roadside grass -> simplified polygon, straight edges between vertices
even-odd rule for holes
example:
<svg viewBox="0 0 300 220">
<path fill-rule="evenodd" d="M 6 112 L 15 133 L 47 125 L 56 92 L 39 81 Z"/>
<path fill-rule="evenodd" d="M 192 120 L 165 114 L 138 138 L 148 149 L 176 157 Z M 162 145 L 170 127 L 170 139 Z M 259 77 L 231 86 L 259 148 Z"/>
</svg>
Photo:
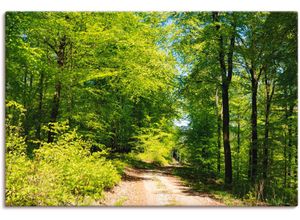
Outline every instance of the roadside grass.
<svg viewBox="0 0 300 220">
<path fill-rule="evenodd" d="M 122 196 L 124 197 L 120 197 L 114 204 L 114 206 L 119 207 L 123 206 L 124 204 L 128 199 L 126 196 Z"/>
<path fill-rule="evenodd" d="M 236 196 L 232 191 L 226 188 L 223 183 L 221 179 L 214 179 L 209 176 L 209 174 L 202 173 L 198 170 L 190 167 L 173 167 L 172 173 L 176 176 L 180 177 L 181 180 L 194 191 L 199 193 L 208 194 L 211 198 L 219 201 L 227 206 L 236 206 L 240 207 L 247 206 L 252 206 L 246 201 L 244 201 Z"/>
<path fill-rule="evenodd" d="M 119 165 L 116 167 L 120 167 L 120 170 L 124 170 L 125 167 L 128 167 L 140 169 L 156 169 L 160 167 L 158 164 L 145 161 L 140 159 L 141 158 L 136 157 L 136 155 L 130 153 L 128 154 L 124 154 L 114 155 L 113 159 L 113 163 Z"/>
<path fill-rule="evenodd" d="M 178 206 L 182 206 L 181 205 L 178 201 L 175 200 L 177 199 L 172 198 L 166 206 L 169 207 L 176 206 L 174 207 Z"/>
</svg>

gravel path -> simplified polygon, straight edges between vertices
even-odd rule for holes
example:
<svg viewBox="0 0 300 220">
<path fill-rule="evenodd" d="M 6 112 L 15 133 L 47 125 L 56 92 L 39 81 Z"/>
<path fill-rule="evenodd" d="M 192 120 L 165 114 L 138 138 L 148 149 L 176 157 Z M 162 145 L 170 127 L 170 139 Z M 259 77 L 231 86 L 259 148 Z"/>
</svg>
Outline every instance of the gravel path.
<svg viewBox="0 0 300 220">
<path fill-rule="evenodd" d="M 127 168 L 122 182 L 111 191 L 106 193 L 104 202 L 103 200 L 100 205 L 105 206 L 223 206 L 225 205 L 213 199 L 207 194 L 193 192 L 189 187 L 185 186 L 180 179 L 172 175 L 167 170 L 153 170 L 131 169 Z"/>
</svg>

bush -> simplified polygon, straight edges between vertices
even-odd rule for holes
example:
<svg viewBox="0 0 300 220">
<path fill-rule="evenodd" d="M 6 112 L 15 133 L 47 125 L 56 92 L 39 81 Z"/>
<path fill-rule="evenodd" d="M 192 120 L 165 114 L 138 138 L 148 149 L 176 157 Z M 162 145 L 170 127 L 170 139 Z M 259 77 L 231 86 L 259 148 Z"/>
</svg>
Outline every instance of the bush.
<svg viewBox="0 0 300 220">
<path fill-rule="evenodd" d="M 25 154 L 21 154 L 8 153 L 6 159 L 6 204 L 10 206 L 49 206 L 72 205 L 91 205 L 93 201 L 102 197 L 104 190 L 113 187 L 116 183 L 120 181 L 120 176 L 114 166 L 103 158 L 99 157 L 96 153 L 92 155 L 88 152 L 89 147 L 88 143 L 77 137 L 76 132 L 73 131 L 65 134 L 58 138 L 58 141 L 54 143 L 42 143 L 41 148 L 35 151 L 35 156 L 33 160 L 28 159 Z"/>
<path fill-rule="evenodd" d="M 82 140 L 75 131 L 66 132 L 67 128 L 65 124 L 60 131 L 64 130 L 57 138 L 55 142 L 51 143 L 40 142 L 40 149 L 34 151 L 34 156 L 31 160 L 26 154 L 26 144 L 23 137 L 18 132 L 14 133 L 12 130 L 16 131 L 16 126 L 11 126 L 11 121 L 7 120 L 6 127 L 6 206 L 51 206 L 74 205 L 92 205 L 103 196 L 103 191 L 112 187 L 120 181 L 120 175 L 112 163 L 104 159 L 100 153 L 91 154 L 89 150 L 91 145 L 88 141 Z M 59 125 L 52 126 L 57 129 Z"/>
</svg>

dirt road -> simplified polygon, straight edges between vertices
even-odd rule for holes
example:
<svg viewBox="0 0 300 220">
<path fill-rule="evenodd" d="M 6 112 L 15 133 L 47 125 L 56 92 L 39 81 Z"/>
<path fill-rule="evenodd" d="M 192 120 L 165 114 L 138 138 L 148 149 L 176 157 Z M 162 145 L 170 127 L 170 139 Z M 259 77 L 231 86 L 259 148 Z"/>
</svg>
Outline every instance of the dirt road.
<svg viewBox="0 0 300 220">
<path fill-rule="evenodd" d="M 194 192 L 188 187 L 184 185 L 180 179 L 170 174 L 167 168 L 159 170 L 155 169 L 151 170 L 141 169 L 126 169 L 124 180 L 111 191 L 106 193 L 105 200 L 101 202 L 101 206 L 223 206 L 223 204 L 211 198 L 209 194 L 206 194 Z"/>
</svg>

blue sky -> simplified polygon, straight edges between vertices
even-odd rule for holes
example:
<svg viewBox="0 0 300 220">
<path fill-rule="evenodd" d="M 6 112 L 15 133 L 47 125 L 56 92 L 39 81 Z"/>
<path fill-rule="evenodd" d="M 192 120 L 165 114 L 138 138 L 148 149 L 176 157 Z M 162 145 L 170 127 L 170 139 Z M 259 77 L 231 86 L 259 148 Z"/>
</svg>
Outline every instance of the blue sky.
<svg viewBox="0 0 300 220">
<path fill-rule="evenodd" d="M 188 126 L 190 122 L 190 121 L 184 118 L 182 118 L 178 120 L 174 120 L 174 124 L 179 127 L 186 126 Z"/>
</svg>

